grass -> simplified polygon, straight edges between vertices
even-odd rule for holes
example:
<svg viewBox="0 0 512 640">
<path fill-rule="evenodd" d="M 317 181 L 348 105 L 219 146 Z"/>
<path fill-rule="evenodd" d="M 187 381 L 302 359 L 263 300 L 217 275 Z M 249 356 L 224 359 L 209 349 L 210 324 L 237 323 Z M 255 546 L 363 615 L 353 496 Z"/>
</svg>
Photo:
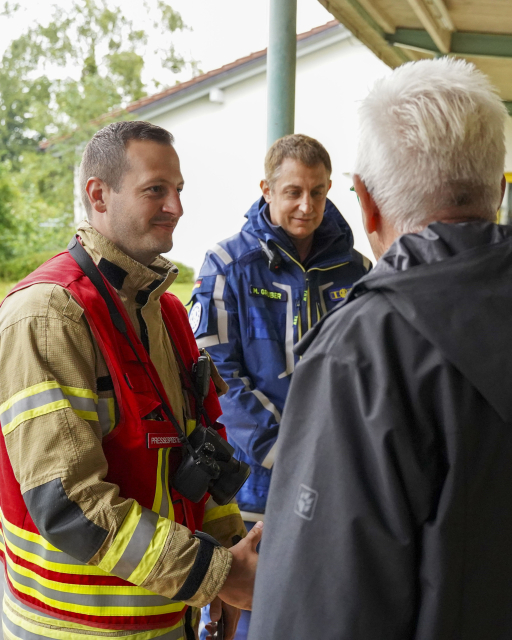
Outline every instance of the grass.
<svg viewBox="0 0 512 640">
<path fill-rule="evenodd" d="M 188 302 L 190 298 L 193 283 L 174 283 L 170 289 L 180 300 L 184 304 Z M 5 296 L 16 283 L 12 282 L 0 281 L 0 303 Z"/>
</svg>

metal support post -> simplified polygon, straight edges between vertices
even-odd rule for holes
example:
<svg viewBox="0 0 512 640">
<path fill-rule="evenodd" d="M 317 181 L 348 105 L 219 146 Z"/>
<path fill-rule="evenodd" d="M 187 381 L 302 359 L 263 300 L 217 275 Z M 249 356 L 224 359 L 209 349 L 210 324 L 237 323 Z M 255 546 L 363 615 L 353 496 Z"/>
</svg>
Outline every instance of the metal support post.
<svg viewBox="0 0 512 640">
<path fill-rule="evenodd" d="M 295 100 L 296 48 L 296 30 L 297 0 L 270 0 L 269 19 L 270 23 L 268 52 L 267 57 L 267 92 L 268 98 L 267 142 L 269 147 L 280 137 L 294 132 Z"/>
</svg>

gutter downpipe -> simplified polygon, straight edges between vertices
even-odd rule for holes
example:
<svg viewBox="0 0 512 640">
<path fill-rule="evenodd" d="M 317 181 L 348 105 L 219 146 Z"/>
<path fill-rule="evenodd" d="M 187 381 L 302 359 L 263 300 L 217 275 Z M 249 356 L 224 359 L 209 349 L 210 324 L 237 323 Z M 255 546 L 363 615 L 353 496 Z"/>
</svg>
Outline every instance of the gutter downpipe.
<svg viewBox="0 0 512 640">
<path fill-rule="evenodd" d="M 278 138 L 294 132 L 295 98 L 296 52 L 297 45 L 296 34 L 297 0 L 269 0 L 269 42 L 267 58 L 267 147 L 271 146 Z"/>
</svg>

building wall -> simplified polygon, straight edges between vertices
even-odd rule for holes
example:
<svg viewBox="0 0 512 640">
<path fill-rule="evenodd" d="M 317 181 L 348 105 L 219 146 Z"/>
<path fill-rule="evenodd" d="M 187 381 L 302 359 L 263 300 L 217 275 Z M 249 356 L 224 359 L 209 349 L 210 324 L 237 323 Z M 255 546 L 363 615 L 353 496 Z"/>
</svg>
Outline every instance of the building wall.
<svg viewBox="0 0 512 640">
<path fill-rule="evenodd" d="M 259 184 L 263 176 L 263 163 L 266 150 L 266 80 L 264 73 L 224 89 L 224 104 L 212 103 L 207 96 L 150 120 L 170 130 L 174 134 L 186 184 L 182 197 L 185 213 L 175 232 L 175 245 L 169 257 L 189 265 L 198 271 L 207 250 L 217 242 L 236 233 L 244 223 L 244 214 L 260 194 Z M 354 38 L 348 39 L 298 59 L 296 93 L 296 131 L 318 138 L 327 148 L 333 160 L 333 185 L 330 196 L 354 229 L 356 247 L 368 256 L 372 256 L 360 219 L 359 209 L 355 195 L 349 191 L 351 181 L 349 176 L 356 148 L 356 113 L 358 104 L 376 79 L 390 72 L 386 66 Z"/>
</svg>

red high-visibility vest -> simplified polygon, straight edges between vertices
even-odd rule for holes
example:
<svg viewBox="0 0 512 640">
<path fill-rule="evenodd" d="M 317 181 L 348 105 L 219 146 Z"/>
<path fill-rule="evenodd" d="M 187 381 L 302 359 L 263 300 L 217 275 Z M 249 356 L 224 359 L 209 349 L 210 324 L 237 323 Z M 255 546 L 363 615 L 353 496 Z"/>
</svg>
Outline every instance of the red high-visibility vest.
<svg viewBox="0 0 512 640">
<path fill-rule="evenodd" d="M 97 567 L 85 564 L 56 549 L 41 536 L 28 512 L 8 457 L 3 436 L 0 440 L 0 533 L 4 539 L 4 552 L 0 543 L 0 556 L 5 564 L 9 587 L 17 598 L 30 607 L 61 619 L 91 626 L 116 629 L 139 630 L 172 627 L 184 616 L 186 605 L 149 592 L 122 579 L 106 573 Z M 105 481 L 118 485 L 122 497 L 135 499 L 143 507 L 152 509 L 157 491 L 162 491 L 162 460 L 167 460 L 168 476 L 181 461 L 181 447 L 171 421 L 147 420 L 142 418 L 161 405 L 160 399 L 123 335 L 115 329 L 103 298 L 67 251 L 49 260 L 17 285 L 10 294 L 37 283 L 54 283 L 66 288 L 81 307 L 107 364 L 113 383 L 120 416 L 118 424 L 103 440 L 103 449 L 109 466 Z M 186 368 L 190 371 L 199 354 L 188 320 L 186 311 L 174 295 L 166 293 L 160 297 L 164 322 Z M 192 530 L 201 529 L 207 496 L 197 505 L 170 489 L 175 520 Z M 127 325 L 132 343 L 169 407 L 165 391 L 155 368 L 137 335 L 115 290 L 105 281 Z M 210 391 L 204 407 L 213 423 L 221 413 L 214 385 L 210 381 Z"/>
</svg>

